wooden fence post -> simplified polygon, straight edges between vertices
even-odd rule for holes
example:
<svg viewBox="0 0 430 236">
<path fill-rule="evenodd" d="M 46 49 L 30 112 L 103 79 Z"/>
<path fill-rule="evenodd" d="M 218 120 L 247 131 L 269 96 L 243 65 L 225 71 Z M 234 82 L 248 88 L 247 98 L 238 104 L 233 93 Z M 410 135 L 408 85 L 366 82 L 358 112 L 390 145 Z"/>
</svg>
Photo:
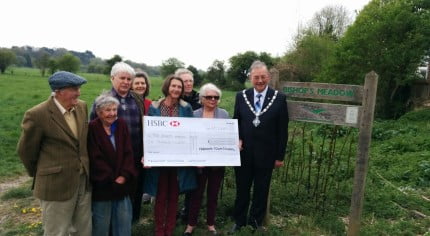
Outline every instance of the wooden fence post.
<svg viewBox="0 0 430 236">
<path fill-rule="evenodd" d="M 429 61 L 427 68 L 427 75 L 426 73 L 427 76 L 426 78 L 429 82 L 430 80 L 430 63 Z"/>
<path fill-rule="evenodd" d="M 279 87 L 279 72 L 277 69 L 274 68 L 270 69 L 271 79 L 268 85 L 274 89 L 282 89 L 280 88 Z M 271 191 L 269 187 L 269 191 L 268 195 L 266 212 L 263 220 L 263 224 L 264 226 L 268 226 L 270 223 L 270 203 Z"/>
<path fill-rule="evenodd" d="M 372 129 L 376 99 L 377 86 L 378 82 L 378 75 L 373 71 L 366 75 L 364 87 L 363 106 L 363 110 L 361 116 L 361 121 L 360 125 L 358 147 L 355 170 L 354 177 L 354 182 L 350 209 L 348 233 L 349 236 L 355 236 L 359 234 L 361 215 L 362 211 L 366 176 L 368 168 L 369 151 L 371 140 Z"/>
<path fill-rule="evenodd" d="M 271 80 L 269 82 L 269 86 L 274 89 L 279 89 L 277 90 L 282 89 L 278 86 L 280 85 L 279 80 L 279 71 L 275 68 L 271 68 L 269 72 L 270 72 L 271 76 Z"/>
</svg>

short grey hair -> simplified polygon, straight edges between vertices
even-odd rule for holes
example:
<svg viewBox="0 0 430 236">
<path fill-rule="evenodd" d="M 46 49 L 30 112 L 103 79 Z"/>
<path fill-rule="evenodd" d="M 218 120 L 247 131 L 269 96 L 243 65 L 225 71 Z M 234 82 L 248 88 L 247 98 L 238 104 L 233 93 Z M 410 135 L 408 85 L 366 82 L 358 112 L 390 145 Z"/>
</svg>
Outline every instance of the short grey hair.
<svg viewBox="0 0 430 236">
<path fill-rule="evenodd" d="M 119 62 L 115 63 L 111 70 L 111 74 L 110 72 L 111 77 L 113 77 L 117 75 L 118 73 L 125 72 L 129 74 L 134 78 L 135 76 L 135 70 L 128 64 L 124 62 Z"/>
<path fill-rule="evenodd" d="M 97 112 L 108 106 L 113 105 L 113 104 L 118 106 L 120 104 L 118 100 L 114 97 L 112 95 L 109 91 L 106 91 L 104 92 L 96 98 L 94 104 L 95 104 L 95 108 Z"/>
<path fill-rule="evenodd" d="M 194 82 L 193 73 L 191 71 L 185 68 L 180 68 L 176 70 L 174 74 L 176 77 L 180 77 L 183 74 L 189 74 L 192 78 Z"/>
<path fill-rule="evenodd" d="M 251 65 L 249 69 L 249 76 L 253 70 L 259 68 L 265 68 L 269 75 L 270 77 L 270 74 L 266 64 L 263 62 L 259 60 L 255 60 Z"/>
<path fill-rule="evenodd" d="M 215 91 L 219 96 L 221 98 L 222 94 L 221 90 L 215 85 L 211 83 L 206 83 L 200 88 L 199 93 L 199 99 L 201 103 L 202 97 L 206 96 L 208 91 Z M 218 103 L 219 103 L 221 99 L 220 100 L 219 98 Z"/>
</svg>

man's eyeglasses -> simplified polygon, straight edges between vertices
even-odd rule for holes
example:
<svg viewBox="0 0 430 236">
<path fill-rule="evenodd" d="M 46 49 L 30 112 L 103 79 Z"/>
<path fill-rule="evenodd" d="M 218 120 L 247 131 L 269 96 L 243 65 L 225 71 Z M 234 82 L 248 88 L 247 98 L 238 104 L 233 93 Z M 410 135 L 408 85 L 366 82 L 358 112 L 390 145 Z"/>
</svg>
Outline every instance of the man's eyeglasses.
<svg viewBox="0 0 430 236">
<path fill-rule="evenodd" d="M 205 99 L 210 100 L 218 100 L 221 98 L 218 96 L 203 96 Z"/>
</svg>

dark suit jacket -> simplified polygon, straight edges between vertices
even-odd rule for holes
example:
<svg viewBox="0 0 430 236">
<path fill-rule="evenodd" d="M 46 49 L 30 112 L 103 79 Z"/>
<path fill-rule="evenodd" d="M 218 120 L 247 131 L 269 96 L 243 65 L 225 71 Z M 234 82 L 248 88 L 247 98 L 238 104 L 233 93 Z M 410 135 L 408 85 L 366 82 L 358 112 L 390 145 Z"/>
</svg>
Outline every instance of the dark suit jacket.
<svg viewBox="0 0 430 236">
<path fill-rule="evenodd" d="M 77 190 L 80 179 L 80 169 L 82 164 L 88 177 L 89 169 L 89 161 L 87 151 L 88 115 L 87 106 L 83 101 L 79 101 L 75 111 L 76 119 L 78 130 L 78 138 L 75 137 L 55 103 L 51 96 L 48 100 L 28 110 L 24 115 L 21 127 L 22 131 L 20 139 L 17 146 L 17 151 L 29 175 L 35 178 L 34 192 L 34 196 L 42 200 L 53 201 L 61 201 L 70 199 Z"/>
<path fill-rule="evenodd" d="M 241 166 L 253 165 L 260 168 L 273 168 L 276 159 L 282 161 L 284 158 L 288 137 L 288 115 L 286 97 L 283 93 L 279 92 L 271 107 L 263 114 L 259 118 L 261 122 L 258 127 L 255 127 L 252 122 L 255 118 L 255 116 L 245 102 L 242 91 L 241 91 L 236 94 L 236 99 L 233 118 L 238 119 L 239 127 L 239 138 L 243 141 L 241 155 Z M 269 87 L 263 104 L 262 111 L 267 107 L 275 92 L 275 91 Z M 246 89 L 245 93 L 252 107 L 254 103 L 254 89 Z"/>
</svg>

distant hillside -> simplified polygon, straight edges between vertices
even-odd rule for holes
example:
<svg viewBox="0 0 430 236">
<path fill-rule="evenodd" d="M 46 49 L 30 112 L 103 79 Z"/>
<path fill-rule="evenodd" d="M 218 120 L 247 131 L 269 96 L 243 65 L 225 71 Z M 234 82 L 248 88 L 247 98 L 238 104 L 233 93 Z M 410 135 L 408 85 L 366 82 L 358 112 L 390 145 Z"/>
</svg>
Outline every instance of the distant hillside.
<svg viewBox="0 0 430 236">
<path fill-rule="evenodd" d="M 84 52 L 80 52 L 64 49 L 66 48 L 50 48 L 44 47 L 38 48 L 30 46 L 23 46 L 19 47 L 14 45 L 11 49 L 16 55 L 17 60 L 16 63 L 17 66 L 36 68 L 35 60 L 45 54 L 49 55 L 50 57 L 57 58 L 65 54 L 66 53 L 70 53 L 79 58 L 81 62 L 81 70 L 85 72 L 93 72 L 88 68 L 93 68 L 106 60 L 97 57 L 91 51 L 87 50 Z M 139 63 L 127 60 L 127 62 L 135 68 L 141 69 L 145 71 L 149 74 L 153 76 L 159 76 L 159 66 L 149 66 L 144 63 Z M 93 65 L 92 67 L 89 65 Z"/>
</svg>

